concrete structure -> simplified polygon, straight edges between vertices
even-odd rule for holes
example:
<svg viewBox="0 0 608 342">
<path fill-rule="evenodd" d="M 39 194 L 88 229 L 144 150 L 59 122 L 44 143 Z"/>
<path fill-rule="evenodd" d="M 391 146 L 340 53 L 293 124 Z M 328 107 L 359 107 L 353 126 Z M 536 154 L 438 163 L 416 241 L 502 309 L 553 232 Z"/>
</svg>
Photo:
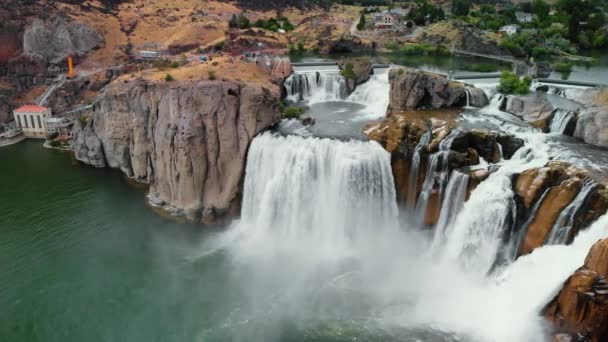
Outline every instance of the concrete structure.
<svg viewBox="0 0 608 342">
<path fill-rule="evenodd" d="M 533 21 L 533 16 L 531 13 L 521 12 L 515 12 L 515 15 L 518 22 L 525 23 L 529 23 Z"/>
<path fill-rule="evenodd" d="M 397 7 L 390 10 L 390 13 L 396 14 L 402 17 L 406 17 L 409 13 L 412 10 L 409 8 L 405 8 Z"/>
<path fill-rule="evenodd" d="M 517 25 L 506 25 L 504 26 L 503 26 L 499 29 L 499 33 L 509 35 L 509 36 L 513 35 L 517 33 L 519 29 L 519 26 Z"/>
<path fill-rule="evenodd" d="M 47 136 L 50 136 L 56 134 L 61 136 L 72 137 L 72 128 L 73 122 L 65 117 L 57 118 L 59 117 L 50 117 L 45 119 L 46 132 Z"/>
<path fill-rule="evenodd" d="M 12 121 L 11 123 L 5 124 L 0 125 L 0 140 L 3 139 L 11 139 L 23 133 L 22 132 L 21 130 L 17 125 L 15 121 Z"/>
<path fill-rule="evenodd" d="M 46 138 L 46 132 L 45 119 L 51 117 L 51 109 L 49 108 L 36 105 L 25 105 L 13 111 L 14 117 L 17 125 L 22 131 L 25 136 L 29 138 L 37 138 L 42 139 Z"/>
<path fill-rule="evenodd" d="M 401 18 L 398 14 L 387 12 L 382 12 L 384 13 L 380 13 L 375 16 L 374 25 L 379 28 L 388 27 L 392 27 L 396 26 L 400 23 L 401 19 Z"/>
</svg>

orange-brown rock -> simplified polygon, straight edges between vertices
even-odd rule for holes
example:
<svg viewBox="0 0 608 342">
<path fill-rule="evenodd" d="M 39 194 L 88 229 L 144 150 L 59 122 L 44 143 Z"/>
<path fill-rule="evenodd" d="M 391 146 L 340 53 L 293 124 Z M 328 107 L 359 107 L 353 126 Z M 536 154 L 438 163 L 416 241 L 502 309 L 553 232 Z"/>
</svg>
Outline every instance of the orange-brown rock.
<svg viewBox="0 0 608 342">
<path fill-rule="evenodd" d="M 553 324 L 556 331 L 554 340 L 567 342 L 566 335 L 571 337 L 573 341 L 603 342 L 608 341 L 608 284 L 606 280 L 608 268 L 608 238 L 597 242 L 591 249 L 585 261 L 585 265 L 577 270 L 565 283 L 562 289 L 550 303 L 543 310 L 544 317 Z"/>
<path fill-rule="evenodd" d="M 430 196 L 428 202 L 426 210 L 424 217 L 424 225 L 428 226 L 432 226 L 436 224 L 439 220 L 441 209 L 441 199 L 437 191 L 433 191 Z"/>
<path fill-rule="evenodd" d="M 562 210 L 568 206 L 576 196 L 582 185 L 582 181 L 577 178 L 572 178 L 566 180 L 556 187 L 551 188 L 543 199 L 538 208 L 532 221 L 528 227 L 524 240 L 519 251 L 519 255 L 530 253 L 534 249 L 543 245 L 551 230 Z"/>
</svg>

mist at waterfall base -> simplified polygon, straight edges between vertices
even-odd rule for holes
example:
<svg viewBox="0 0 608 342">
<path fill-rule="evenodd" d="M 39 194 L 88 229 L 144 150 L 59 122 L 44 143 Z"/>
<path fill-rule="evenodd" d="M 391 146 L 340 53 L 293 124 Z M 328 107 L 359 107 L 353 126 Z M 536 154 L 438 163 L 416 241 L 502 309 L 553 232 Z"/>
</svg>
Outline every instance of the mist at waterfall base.
<svg viewBox="0 0 608 342">
<path fill-rule="evenodd" d="M 442 238 L 404 224 L 397 209 L 389 154 L 376 143 L 356 141 L 343 142 L 327 139 L 280 136 L 267 133 L 254 140 L 249 153 L 243 199 L 242 218 L 225 233 L 206 243 L 199 258 L 206 258 L 217 253 L 228 254 L 234 279 L 247 300 L 231 318 L 224 331 L 239 341 L 355 341 L 541 341 L 546 339 L 546 327 L 539 312 L 558 290 L 562 282 L 582 263 L 589 248 L 597 239 L 607 235 L 608 215 L 584 232 L 569 246 L 545 246 L 499 269 L 488 273 L 500 246 L 500 227 L 510 200 L 510 174 L 530 163 L 530 149 L 515 156 L 474 191 L 450 226 L 438 231 Z M 544 163 L 541 153 L 538 163 Z"/>
</svg>

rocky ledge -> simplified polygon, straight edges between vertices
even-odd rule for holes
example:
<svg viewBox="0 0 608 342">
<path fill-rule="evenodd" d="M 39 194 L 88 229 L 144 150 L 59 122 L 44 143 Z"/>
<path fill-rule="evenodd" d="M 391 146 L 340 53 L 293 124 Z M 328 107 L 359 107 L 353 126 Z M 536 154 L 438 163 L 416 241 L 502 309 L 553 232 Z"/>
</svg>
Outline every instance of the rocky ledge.
<svg viewBox="0 0 608 342">
<path fill-rule="evenodd" d="M 457 127 L 456 119 L 459 113 L 459 109 L 443 109 L 439 110 L 423 110 L 395 113 L 381 122 L 368 125 L 364 130 L 369 138 L 378 142 L 391 154 L 391 162 L 399 204 L 412 207 L 422 190 L 425 179 L 429 157 L 440 150 L 442 144 L 448 137 L 451 142 L 446 152 L 448 173 L 455 169 L 471 175 L 469 193 L 482 180 L 488 175 L 488 170 L 471 171 L 469 167 L 480 163 L 480 157 L 492 163 L 498 162 L 503 158 L 510 159 L 515 152 L 523 145 L 523 141 L 512 136 L 492 131 L 479 129 L 465 130 Z M 441 206 L 437 192 L 433 191 L 429 200 L 429 205 L 425 214 L 425 225 L 433 225 L 437 223 Z M 418 162 L 418 170 L 416 175 L 412 175 L 412 163 L 415 158 Z M 411 181 L 412 177 L 416 178 L 412 185 Z M 413 184 L 414 189 L 409 189 Z"/>
<path fill-rule="evenodd" d="M 580 341 L 599 342 L 608 341 L 608 282 L 606 278 L 608 274 L 608 239 L 603 239 L 595 243 L 590 250 L 582 267 L 566 280 L 561 290 L 543 310 L 543 315 L 553 326 L 556 332 L 554 336 L 554 341 Z"/>
<path fill-rule="evenodd" d="M 467 85 L 463 83 L 449 80 L 444 76 L 438 74 L 427 72 L 412 68 L 397 68 L 391 69 L 389 73 L 390 91 L 390 99 L 388 113 L 389 115 L 403 111 L 409 111 L 417 109 L 435 109 L 444 108 L 463 107 L 467 105 L 467 98 L 471 106 L 481 107 L 487 104 L 488 100 L 483 90 Z"/>
<path fill-rule="evenodd" d="M 527 254 L 546 243 L 571 243 L 579 231 L 588 227 L 608 210 L 608 194 L 604 185 L 590 178 L 586 171 L 573 166 L 567 163 L 554 161 L 541 168 L 530 169 L 514 176 L 514 189 L 518 205 L 519 221 L 516 226 L 520 229 L 524 229 L 522 241 L 517 255 Z M 559 227 L 567 229 L 562 230 L 562 234 L 558 234 Z"/>
<path fill-rule="evenodd" d="M 256 134 L 279 119 L 278 101 L 280 97 L 279 87 L 269 83 L 228 80 L 188 80 L 176 75 L 176 81 L 168 82 L 139 78 L 129 81 L 128 76 L 122 77 L 110 84 L 98 100 L 90 117 L 83 116 L 76 130 L 72 148 L 76 158 L 85 163 L 98 167 L 109 167 L 119 169 L 130 178 L 149 185 L 148 199 L 151 205 L 161 208 L 175 216 L 183 216 L 192 221 L 212 222 L 237 206 L 248 146 Z M 230 70 L 238 68 L 235 64 Z"/>
</svg>

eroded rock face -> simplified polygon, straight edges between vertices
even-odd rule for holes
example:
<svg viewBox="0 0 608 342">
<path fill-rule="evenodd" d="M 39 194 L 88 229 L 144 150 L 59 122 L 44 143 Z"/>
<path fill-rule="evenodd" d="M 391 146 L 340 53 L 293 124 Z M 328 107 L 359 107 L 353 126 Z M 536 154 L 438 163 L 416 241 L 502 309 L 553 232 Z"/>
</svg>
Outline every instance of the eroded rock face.
<svg viewBox="0 0 608 342">
<path fill-rule="evenodd" d="M 568 337 L 573 341 L 580 341 L 599 342 L 608 341 L 608 284 L 606 280 L 608 273 L 608 239 L 603 239 L 594 244 L 587 256 L 584 266 L 580 268 L 566 281 L 561 290 L 556 296 L 543 310 L 543 315 L 556 329 L 556 341 L 568 341 Z"/>
<path fill-rule="evenodd" d="M 34 86 L 43 85 L 45 84 L 47 77 L 47 72 L 48 62 L 42 55 L 36 54 L 21 54 L 21 55 L 9 61 L 7 76 L 11 83 L 15 85 L 18 91 L 26 90 Z"/>
<path fill-rule="evenodd" d="M 34 20 L 25 30 L 23 41 L 23 48 L 25 53 L 32 54 L 37 54 L 42 56 L 52 63 L 58 63 L 71 54 L 75 55 L 84 54 L 97 47 L 103 43 L 103 37 L 91 27 L 84 23 L 73 21 L 60 17 L 48 22 L 45 22 L 39 19 Z"/>
<path fill-rule="evenodd" d="M 277 85 L 270 89 L 254 84 L 243 84 L 231 81 L 216 81 L 151 83 L 141 80 L 124 83 L 120 79 L 110 85 L 95 107 L 91 118 L 77 130 L 73 145 L 73 150 L 77 159 L 98 167 L 106 166 L 119 169 L 132 179 L 149 184 L 149 202 L 175 215 L 183 215 L 192 220 L 210 222 L 230 208 L 236 201 L 244 170 L 247 148 L 255 135 L 279 119 L 278 101 L 281 96 Z"/>
<path fill-rule="evenodd" d="M 444 76 L 419 70 L 412 68 L 395 68 L 390 70 L 389 74 L 390 90 L 390 99 L 388 113 L 389 115 L 402 111 L 409 111 L 422 108 L 425 109 L 432 109 L 456 107 L 462 107 L 466 105 L 467 97 L 467 86 L 461 82 L 450 81 Z"/>
</svg>

